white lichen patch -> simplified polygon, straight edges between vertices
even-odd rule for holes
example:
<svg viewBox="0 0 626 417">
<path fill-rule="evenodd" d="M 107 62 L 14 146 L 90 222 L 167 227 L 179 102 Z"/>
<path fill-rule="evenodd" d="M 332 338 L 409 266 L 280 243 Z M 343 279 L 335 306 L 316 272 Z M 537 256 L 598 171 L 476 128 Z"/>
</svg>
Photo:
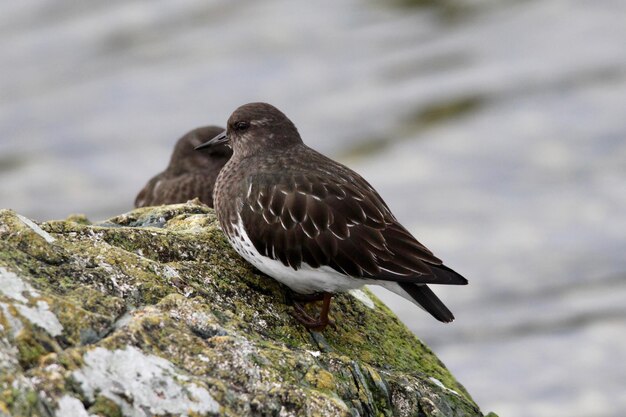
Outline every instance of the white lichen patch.
<svg viewBox="0 0 626 417">
<path fill-rule="evenodd" d="M 84 354 L 85 367 L 72 373 L 74 379 L 81 384 L 82 389 L 88 399 L 93 400 L 96 394 L 105 396 L 120 406 L 125 417 L 144 417 L 162 414 L 187 416 L 190 411 L 198 413 L 218 413 L 219 406 L 206 389 L 189 382 L 189 378 L 179 373 L 172 363 L 162 358 L 144 353 L 135 347 L 129 346 L 122 350 L 112 351 L 98 347 Z"/>
<path fill-rule="evenodd" d="M 6 296 L 12 299 L 26 304 L 28 301 L 24 294 L 35 297 L 40 295 L 31 286 L 26 283 L 14 273 L 0 266 L 0 292 Z"/>
<path fill-rule="evenodd" d="M 371 309 L 372 309 L 376 308 L 374 303 L 364 291 L 359 289 L 354 289 L 347 292 L 355 298 L 360 301 L 367 307 Z"/>
<path fill-rule="evenodd" d="M 47 302 L 40 300 L 36 302 L 36 307 L 32 307 L 20 304 L 15 304 L 15 307 L 23 317 L 27 319 L 32 323 L 37 325 L 47 331 L 53 337 L 61 335 L 63 330 L 63 327 L 56 316 L 49 310 L 49 306 Z"/>
<path fill-rule="evenodd" d="M 55 416 L 60 417 L 89 417 L 93 416 L 88 413 L 85 408 L 82 402 L 76 398 L 66 394 L 58 401 L 58 407 Z"/>
<path fill-rule="evenodd" d="M 180 276 L 178 272 L 173 268 L 167 265 L 165 265 L 162 270 L 162 272 L 163 276 L 169 279 L 180 278 Z"/>
<path fill-rule="evenodd" d="M 63 327 L 56 316 L 50 311 L 48 303 L 42 300 L 38 300 L 34 307 L 26 305 L 31 297 L 40 297 L 39 293 L 15 274 L 12 272 L 0 267 L 0 293 L 16 302 L 12 304 L 21 315 L 32 323 L 44 329 L 53 337 L 62 334 Z M 23 326 L 21 322 L 10 313 L 6 304 L 0 303 L 0 307 L 10 326 L 13 337 L 22 330 Z"/>
<path fill-rule="evenodd" d="M 0 301 L 0 309 L 3 316 L 7 322 L 9 327 L 10 335 L 14 338 L 24 327 L 21 321 L 12 314 L 9 308 L 9 304 L 1 303 Z"/>
<path fill-rule="evenodd" d="M 19 368 L 19 363 L 17 358 L 19 353 L 17 348 L 8 340 L 4 337 L 0 337 L 0 374 L 11 374 Z"/>
<path fill-rule="evenodd" d="M 456 391 L 446 387 L 441 381 L 436 378 L 432 377 L 429 377 L 429 380 L 433 382 L 436 385 L 444 389 L 449 392 L 453 393 L 458 396 L 460 396 L 460 394 Z"/>
<path fill-rule="evenodd" d="M 313 351 L 307 350 L 305 351 L 314 357 L 318 357 L 322 354 L 321 353 L 320 351 Z"/>
<path fill-rule="evenodd" d="M 29 219 L 21 215 L 16 213 L 16 216 L 25 224 L 37 234 L 42 237 L 45 241 L 49 243 L 52 243 L 56 240 L 50 234 L 46 232 L 42 229 L 39 226 Z"/>
</svg>

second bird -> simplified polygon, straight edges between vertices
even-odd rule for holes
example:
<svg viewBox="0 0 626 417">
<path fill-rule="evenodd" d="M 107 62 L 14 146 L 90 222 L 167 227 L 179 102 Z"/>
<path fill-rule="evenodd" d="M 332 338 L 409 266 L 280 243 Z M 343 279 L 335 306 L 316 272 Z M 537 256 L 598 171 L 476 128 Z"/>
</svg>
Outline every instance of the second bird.
<svg viewBox="0 0 626 417">
<path fill-rule="evenodd" d="M 400 224 L 374 188 L 358 174 L 345 166 L 326 157 L 304 144 L 294 124 L 279 110 L 267 103 L 251 103 L 239 107 L 229 118 L 226 131 L 196 149 L 230 144 L 234 153 L 217 178 L 214 197 L 217 216 L 230 243 L 239 254 L 258 269 L 289 287 L 294 293 L 296 318 L 310 329 L 321 330 L 329 323 L 328 315 L 332 295 L 368 284 L 380 285 L 418 305 L 442 322 L 451 322 L 455 317 L 426 284 L 467 284 L 467 280 L 446 266 Z M 319 317 L 311 317 L 299 302 L 324 301 Z"/>
<path fill-rule="evenodd" d="M 151 179 L 138 194 L 135 200 L 135 207 L 142 207 L 166 204 L 183 203 L 196 198 L 213 208 L 213 193 L 215 181 L 220 170 L 226 163 L 232 154 L 232 150 L 225 145 L 212 147 L 202 152 L 196 152 L 194 148 L 221 133 L 225 129 L 215 126 L 207 126 L 194 129 L 186 134 L 177 141 L 168 166 L 165 170 Z"/>
</svg>

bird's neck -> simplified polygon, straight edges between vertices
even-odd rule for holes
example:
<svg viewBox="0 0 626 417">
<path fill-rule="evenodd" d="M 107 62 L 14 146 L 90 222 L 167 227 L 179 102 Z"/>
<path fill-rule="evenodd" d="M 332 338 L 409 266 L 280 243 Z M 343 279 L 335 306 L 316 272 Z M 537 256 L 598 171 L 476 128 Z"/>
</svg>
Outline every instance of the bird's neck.
<svg viewBox="0 0 626 417">
<path fill-rule="evenodd" d="M 255 158 L 270 159 L 273 157 L 279 158 L 286 153 L 292 152 L 294 148 L 300 145 L 299 143 L 280 143 L 280 145 L 273 142 L 270 147 L 260 143 L 252 146 L 233 146 L 233 158 L 239 161 L 250 158 Z"/>
</svg>

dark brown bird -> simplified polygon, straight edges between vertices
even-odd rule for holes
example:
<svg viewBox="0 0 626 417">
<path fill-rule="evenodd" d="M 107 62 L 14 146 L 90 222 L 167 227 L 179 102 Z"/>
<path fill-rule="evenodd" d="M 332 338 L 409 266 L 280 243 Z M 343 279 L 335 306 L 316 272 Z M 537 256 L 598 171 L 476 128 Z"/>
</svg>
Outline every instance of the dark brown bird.
<svg viewBox="0 0 626 417">
<path fill-rule="evenodd" d="M 380 285 L 412 301 L 442 322 L 451 322 L 455 317 L 426 284 L 467 284 L 467 280 L 446 266 L 400 224 L 374 188 L 357 173 L 308 147 L 303 143 L 295 126 L 282 112 L 267 103 L 251 103 L 238 108 L 228 120 L 227 130 L 198 148 L 202 149 L 229 143 L 235 153 L 217 177 L 215 193 L 215 208 L 221 225 L 231 244 L 239 254 L 258 269 L 291 288 L 301 301 L 324 300 L 319 318 L 312 318 L 305 312 L 300 303 L 296 302 L 296 317 L 309 328 L 321 330 L 329 323 L 328 316 L 332 294 L 370 284 Z"/>
<path fill-rule="evenodd" d="M 221 133 L 225 129 L 215 126 L 207 126 L 192 130 L 179 139 L 176 144 L 168 166 L 165 170 L 151 179 L 138 194 L 135 200 L 135 207 L 142 207 L 166 204 L 183 203 L 197 197 L 206 205 L 213 207 L 213 190 L 218 173 L 232 155 L 232 151 L 230 147 L 223 145 L 208 148 L 201 152 L 196 152 L 194 148 Z"/>
</svg>

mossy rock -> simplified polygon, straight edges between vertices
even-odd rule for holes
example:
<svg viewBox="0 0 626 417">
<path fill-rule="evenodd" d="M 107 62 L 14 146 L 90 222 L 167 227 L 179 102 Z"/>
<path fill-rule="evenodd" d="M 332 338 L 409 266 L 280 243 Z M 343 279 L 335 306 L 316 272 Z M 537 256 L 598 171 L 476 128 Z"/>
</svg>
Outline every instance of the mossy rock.
<svg viewBox="0 0 626 417">
<path fill-rule="evenodd" d="M 436 356 L 367 290 L 335 297 L 331 314 L 334 323 L 321 333 L 309 332 L 293 318 L 287 289 L 246 264 L 227 244 L 212 210 L 202 205 L 191 203 L 138 209 L 96 225 L 79 216 L 37 224 L 9 210 L 0 210 L 0 416 L 213 416 L 483 416 L 478 407 Z"/>
</svg>

